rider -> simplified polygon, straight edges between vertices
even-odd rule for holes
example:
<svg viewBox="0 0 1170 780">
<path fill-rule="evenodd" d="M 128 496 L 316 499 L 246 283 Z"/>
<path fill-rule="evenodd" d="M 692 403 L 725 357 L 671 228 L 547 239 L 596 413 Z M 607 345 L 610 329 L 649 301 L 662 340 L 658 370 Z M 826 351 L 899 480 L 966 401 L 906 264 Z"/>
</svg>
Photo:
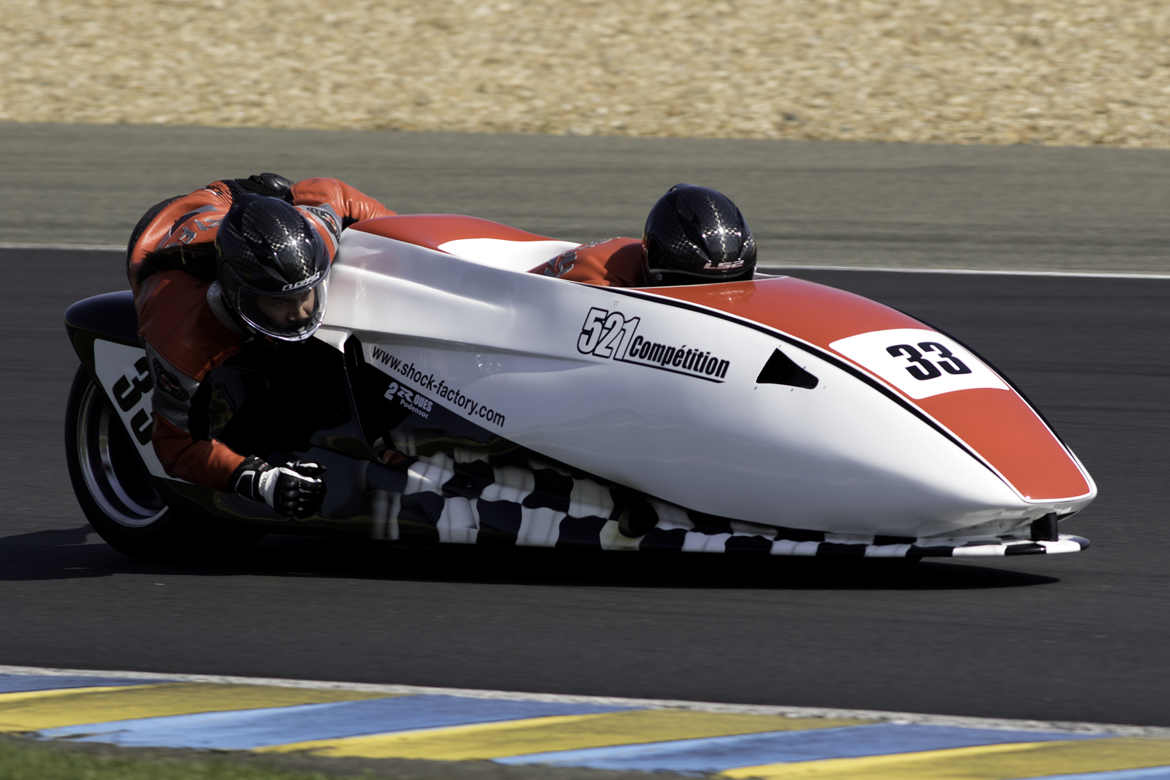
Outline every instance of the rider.
<svg viewBox="0 0 1170 780">
<path fill-rule="evenodd" d="M 740 211 L 728 197 L 710 188 L 680 183 L 672 187 L 657 201 L 648 214 L 642 239 L 619 237 L 571 249 L 533 269 L 536 273 L 604 286 L 650 286 L 751 280 L 756 264 L 756 243 Z"/>
<path fill-rule="evenodd" d="M 304 461 L 272 465 L 256 454 L 240 454 L 211 436 L 207 424 L 208 392 L 198 393 L 207 375 L 247 345 L 275 351 L 278 344 L 303 342 L 315 333 L 324 315 L 330 267 L 337 251 L 341 230 L 356 221 L 395 214 L 375 199 L 334 178 L 313 178 L 296 182 L 267 172 L 244 179 L 221 179 L 189 194 L 168 199 L 149 209 L 134 229 L 128 246 L 127 269 L 154 385 L 154 448 L 167 473 L 203 486 L 232 491 L 291 517 L 306 517 L 319 510 L 325 491 L 323 467 Z"/>
</svg>

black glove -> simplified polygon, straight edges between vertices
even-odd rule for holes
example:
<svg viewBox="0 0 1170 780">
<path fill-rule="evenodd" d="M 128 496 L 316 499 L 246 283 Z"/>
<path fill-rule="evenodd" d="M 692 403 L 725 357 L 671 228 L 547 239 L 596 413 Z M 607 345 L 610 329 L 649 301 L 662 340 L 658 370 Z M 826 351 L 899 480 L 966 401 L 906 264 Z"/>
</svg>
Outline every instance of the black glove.
<svg viewBox="0 0 1170 780">
<path fill-rule="evenodd" d="M 267 196 L 280 198 L 290 203 L 294 200 L 291 190 L 293 185 L 292 181 L 278 174 L 265 172 L 266 173 L 255 174 L 245 179 L 234 179 L 233 183 L 246 191 Z"/>
<path fill-rule="evenodd" d="M 325 480 L 326 468 L 320 464 L 304 461 L 294 461 L 284 465 L 274 466 L 255 456 L 250 456 L 238 467 L 231 480 L 233 491 L 249 499 L 263 502 L 280 514 L 299 519 L 318 513 L 326 492 Z"/>
</svg>

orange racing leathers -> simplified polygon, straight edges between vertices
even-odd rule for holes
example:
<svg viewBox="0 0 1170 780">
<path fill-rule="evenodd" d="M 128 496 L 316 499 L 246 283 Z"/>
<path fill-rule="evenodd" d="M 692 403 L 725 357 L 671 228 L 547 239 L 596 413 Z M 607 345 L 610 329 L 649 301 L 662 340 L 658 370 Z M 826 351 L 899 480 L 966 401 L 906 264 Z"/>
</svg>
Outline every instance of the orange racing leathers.
<svg viewBox="0 0 1170 780">
<path fill-rule="evenodd" d="M 210 371 L 237 353 L 249 337 L 214 295 L 207 295 L 214 280 L 214 240 L 221 222 L 241 188 L 237 181 L 222 180 L 154 207 L 140 224 L 129 248 L 127 271 L 135 301 L 140 335 L 146 347 L 154 383 L 154 412 L 153 445 L 163 467 L 173 476 L 220 490 L 229 490 L 232 475 L 245 458 L 223 443 L 191 430 L 192 403 L 200 384 Z M 313 178 L 297 182 L 286 195 L 321 235 L 333 260 L 343 227 L 360 220 L 396 214 L 374 199 L 335 178 Z"/>
<path fill-rule="evenodd" d="M 642 245 L 639 239 L 619 237 L 591 244 L 582 245 L 564 252 L 534 268 L 531 272 L 601 286 L 639 286 L 647 283 Z"/>
</svg>

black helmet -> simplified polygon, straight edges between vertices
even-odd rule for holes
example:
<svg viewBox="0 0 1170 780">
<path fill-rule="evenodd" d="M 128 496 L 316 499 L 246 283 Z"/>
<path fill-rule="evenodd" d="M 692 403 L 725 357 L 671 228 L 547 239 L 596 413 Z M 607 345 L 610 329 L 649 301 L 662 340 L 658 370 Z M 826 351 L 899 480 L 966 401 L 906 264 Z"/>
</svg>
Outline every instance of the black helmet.
<svg viewBox="0 0 1170 780">
<path fill-rule="evenodd" d="M 756 264 L 756 246 L 755 241 L 740 211 L 728 197 L 712 189 L 686 184 L 677 184 L 658 200 L 649 213 L 644 227 L 643 242 L 647 275 L 651 283 L 679 284 L 726 281 L 751 280 Z"/>
<path fill-rule="evenodd" d="M 310 337 L 321 324 L 325 309 L 330 256 L 322 237 L 296 207 L 279 198 L 245 193 L 238 195 L 221 223 L 215 242 L 217 253 L 217 275 L 225 305 L 248 330 L 284 341 L 301 341 Z"/>
</svg>

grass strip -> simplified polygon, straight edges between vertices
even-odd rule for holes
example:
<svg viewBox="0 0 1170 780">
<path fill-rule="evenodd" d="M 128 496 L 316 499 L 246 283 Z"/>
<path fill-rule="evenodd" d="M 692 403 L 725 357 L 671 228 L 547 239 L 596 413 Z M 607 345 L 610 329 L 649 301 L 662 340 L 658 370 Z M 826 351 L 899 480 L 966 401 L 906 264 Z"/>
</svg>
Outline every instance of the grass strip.
<svg viewBox="0 0 1170 780">
<path fill-rule="evenodd" d="M 371 778 L 379 776 L 370 772 L 340 774 L 326 771 L 283 768 L 258 756 L 242 753 L 211 753 L 204 751 L 143 751 L 104 746 L 42 742 L 17 737 L 0 737 L 0 780 L 329 780 Z"/>
<path fill-rule="evenodd" d="M 157 748 L 125 748 L 108 744 L 65 741 L 39 741 L 27 736 L 0 734 L 0 780 L 699 780 L 716 776 L 667 772 L 618 771 L 534 765 L 506 765 L 484 760 L 450 761 L 399 759 L 326 758 L 305 753 L 261 754 L 244 751 L 221 751 Z"/>
</svg>

